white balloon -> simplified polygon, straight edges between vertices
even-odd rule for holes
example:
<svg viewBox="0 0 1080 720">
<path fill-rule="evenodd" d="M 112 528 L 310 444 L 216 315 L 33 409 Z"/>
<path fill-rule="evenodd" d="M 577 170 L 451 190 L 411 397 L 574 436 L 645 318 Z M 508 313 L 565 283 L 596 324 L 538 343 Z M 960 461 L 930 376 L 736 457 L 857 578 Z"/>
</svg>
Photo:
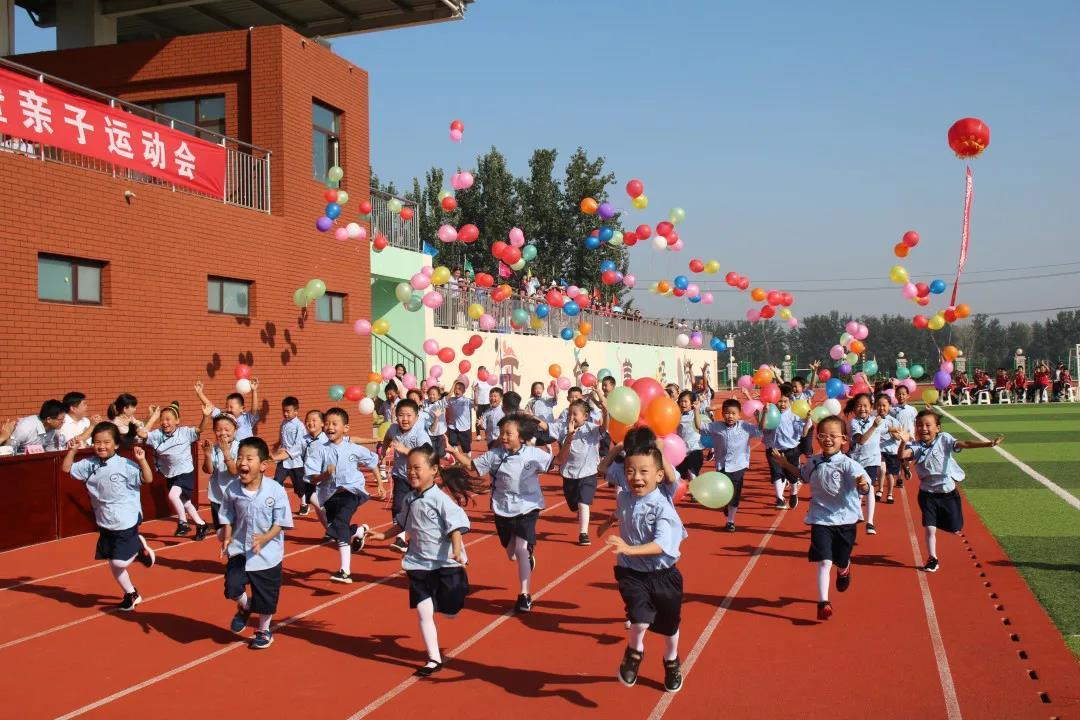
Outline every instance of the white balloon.
<svg viewBox="0 0 1080 720">
<path fill-rule="evenodd" d="M 374 411 L 375 407 L 373 398 L 364 397 L 359 402 L 359 412 L 363 415 L 371 415 Z"/>
<path fill-rule="evenodd" d="M 690 341 L 688 335 L 684 333 L 679 333 L 676 338 L 676 345 L 679 347 L 684 348 L 688 346 Z"/>
<path fill-rule="evenodd" d="M 247 378 L 242 378 L 237 381 L 235 386 L 236 392 L 243 394 L 251 393 L 252 388 L 251 383 Z"/>
<path fill-rule="evenodd" d="M 659 250 L 665 250 L 668 246 L 666 238 L 660 235 L 653 236 L 652 242 L 654 249 Z"/>
<path fill-rule="evenodd" d="M 822 405 L 828 410 L 830 415 L 839 416 L 841 412 L 841 405 L 838 399 L 834 398 L 829 398 Z"/>
<path fill-rule="evenodd" d="M 355 239 L 359 237 L 362 230 L 361 226 L 358 223 L 352 222 L 347 224 L 346 228 L 347 234 L 349 239 Z"/>
</svg>

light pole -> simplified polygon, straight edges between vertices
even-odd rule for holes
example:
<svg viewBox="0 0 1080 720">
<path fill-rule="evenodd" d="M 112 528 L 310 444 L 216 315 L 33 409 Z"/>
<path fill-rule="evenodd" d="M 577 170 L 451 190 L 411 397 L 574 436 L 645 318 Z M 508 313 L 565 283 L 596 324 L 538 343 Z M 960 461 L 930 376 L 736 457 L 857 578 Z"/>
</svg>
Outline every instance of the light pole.
<svg viewBox="0 0 1080 720">
<path fill-rule="evenodd" d="M 790 381 L 793 376 L 792 360 L 790 354 L 785 354 L 782 365 L 783 381 Z"/>
<path fill-rule="evenodd" d="M 897 356 L 896 364 L 897 368 L 908 368 L 908 360 L 905 356 L 905 352 L 899 352 Z M 898 375 L 894 372 L 894 376 Z"/>
<path fill-rule="evenodd" d="M 729 390 L 734 389 L 738 368 L 733 352 L 735 345 L 735 337 L 733 333 L 728 333 L 725 340 L 729 353 L 728 374 L 729 386 Z"/>
<path fill-rule="evenodd" d="M 1022 348 L 1017 348 L 1015 352 L 1014 361 L 1014 370 L 1018 369 L 1022 369 L 1026 371 L 1026 357 Z"/>
<path fill-rule="evenodd" d="M 966 372 L 967 359 L 964 355 L 963 350 L 958 350 L 957 356 L 955 360 L 955 368 L 958 372 L 962 373 Z"/>
</svg>

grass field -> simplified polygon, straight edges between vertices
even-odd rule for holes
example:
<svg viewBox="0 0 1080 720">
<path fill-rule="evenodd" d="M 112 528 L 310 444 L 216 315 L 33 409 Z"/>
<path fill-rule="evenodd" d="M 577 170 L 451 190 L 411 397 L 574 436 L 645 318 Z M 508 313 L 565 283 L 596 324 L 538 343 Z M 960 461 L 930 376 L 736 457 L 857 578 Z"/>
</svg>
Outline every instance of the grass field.
<svg viewBox="0 0 1080 720">
<path fill-rule="evenodd" d="M 993 450 L 964 451 L 958 459 L 968 476 L 963 485 L 966 496 L 1011 558 L 1062 633 L 1071 650 L 1080 659 L 1080 512 Z M 1075 496 L 1080 497 L 1080 404 L 1053 403 L 1036 405 L 947 407 L 943 408 L 988 438 L 1005 434 L 1005 450 Z M 971 439 L 970 435 L 946 417 L 943 427 L 960 439 Z"/>
</svg>

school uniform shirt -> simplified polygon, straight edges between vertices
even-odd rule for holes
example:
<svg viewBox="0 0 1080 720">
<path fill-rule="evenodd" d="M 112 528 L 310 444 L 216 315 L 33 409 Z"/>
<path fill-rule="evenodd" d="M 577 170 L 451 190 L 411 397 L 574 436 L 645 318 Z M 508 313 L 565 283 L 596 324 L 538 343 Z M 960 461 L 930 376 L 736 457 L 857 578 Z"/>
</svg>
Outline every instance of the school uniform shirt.
<svg viewBox="0 0 1080 720">
<path fill-rule="evenodd" d="M 893 455 L 897 454 L 899 448 L 900 440 L 892 435 L 890 430 L 895 429 L 902 429 L 898 420 L 890 414 L 884 417 L 878 428 L 880 447 L 882 453 Z"/>
<path fill-rule="evenodd" d="M 304 424 L 297 416 L 283 421 L 280 427 L 280 445 L 288 454 L 288 458 L 282 461 L 282 466 L 287 469 L 299 468 L 303 467 L 304 436 L 308 434 Z"/>
<path fill-rule="evenodd" d="M 384 401 L 381 408 L 381 414 L 385 422 L 394 422 L 396 417 L 396 409 L 397 405 L 400 401 L 400 398 L 392 402 Z"/>
<path fill-rule="evenodd" d="M 450 397 L 447 402 L 447 407 L 446 411 L 447 415 L 446 420 L 450 429 L 457 431 L 471 431 L 472 427 L 472 416 L 473 400 L 463 395 L 460 397 Z"/>
<path fill-rule="evenodd" d="M 764 430 L 763 441 L 766 447 L 784 450 L 792 449 L 798 446 L 801 440 L 804 421 L 801 420 L 789 409 L 780 413 L 780 421 L 776 428 L 769 430 Z"/>
<path fill-rule="evenodd" d="M 257 413 L 247 412 L 243 412 L 238 416 L 234 416 L 237 426 L 235 435 L 235 439 L 242 440 L 252 436 L 254 433 L 254 426 L 258 421 L 260 417 Z M 211 413 L 213 419 L 224 413 L 221 409 L 214 407 Z"/>
<path fill-rule="evenodd" d="M 811 487 L 811 498 L 805 524 L 836 526 L 853 524 L 863 519 L 856 478 L 867 475 L 862 466 L 840 451 L 829 456 L 819 454 L 811 456 L 800 468 L 801 479 Z"/>
<path fill-rule="evenodd" d="M 484 434 L 485 438 L 489 445 L 498 440 L 500 433 L 499 423 L 503 418 L 505 414 L 501 405 L 499 406 L 490 408 L 483 416 L 482 421 Z"/>
<path fill-rule="evenodd" d="M 407 431 L 402 430 L 398 424 L 392 424 L 387 431 L 385 437 L 389 438 L 391 443 L 396 442 L 400 443 L 410 450 L 425 444 L 431 444 L 431 439 L 421 423 L 417 422 Z M 407 479 L 408 454 L 395 451 L 394 460 L 391 471 L 391 476 L 403 480 Z"/>
<path fill-rule="evenodd" d="M 219 523 L 232 525 L 232 536 L 226 552 L 229 557 L 245 555 L 245 569 L 252 572 L 274 568 L 282 563 L 284 552 L 284 532 L 280 532 L 272 539 L 262 545 L 259 554 L 253 551 L 254 535 L 267 533 L 273 525 L 277 525 L 284 529 L 292 529 L 293 522 L 287 494 L 283 486 L 264 475 L 259 490 L 253 492 L 246 489 L 238 478 L 225 487 L 224 498 L 219 513 Z"/>
<path fill-rule="evenodd" d="M 461 567 L 452 557 L 452 544 L 449 536 L 456 530 L 464 534 L 470 530 L 470 522 L 463 508 L 438 486 L 434 484 L 422 492 L 413 491 L 407 498 L 404 506 L 395 519 L 396 524 L 403 528 L 409 537 L 408 549 L 403 557 L 402 566 L 404 570 L 433 570 L 446 567 Z M 467 563 L 467 557 L 463 546 L 462 557 Z"/>
<path fill-rule="evenodd" d="M 15 453 L 24 453 L 27 446 L 39 445 L 45 450 L 60 450 L 60 437 L 56 430 L 46 428 L 44 424 L 36 414 L 20 419 L 7 442 L 9 446 L 13 447 Z"/>
<path fill-rule="evenodd" d="M 378 465 L 378 456 L 373 452 L 344 438 L 338 444 L 328 439 L 310 445 L 305 462 L 305 475 L 309 478 L 324 473 L 331 464 L 335 468 L 333 476 L 317 485 L 317 494 L 320 504 L 335 494 L 340 488 L 367 500 L 368 494 L 365 489 L 366 479 L 358 465 L 362 465 L 373 471 Z"/>
<path fill-rule="evenodd" d="M 156 467 L 167 479 L 195 471 L 190 445 L 199 439 L 199 433 L 196 428 L 179 426 L 171 434 L 167 434 L 160 428 L 149 432 L 145 443 L 156 450 Z M 237 433 L 236 440 L 240 439 Z"/>
<path fill-rule="evenodd" d="M 877 416 L 871 415 L 864 420 L 856 417 L 850 421 L 851 442 L 850 446 L 851 452 L 850 457 L 865 468 L 880 465 L 882 453 L 881 440 L 882 442 L 881 427 L 886 424 L 883 418 L 876 429 L 871 430 Z M 855 440 L 855 435 L 868 436 L 865 443 L 861 444 Z"/>
<path fill-rule="evenodd" d="M 539 480 L 539 474 L 547 470 L 552 462 L 552 454 L 534 446 L 522 445 L 515 454 L 502 447 L 487 452 L 473 460 L 473 468 L 482 477 L 494 472 L 491 501 L 493 511 L 496 515 L 511 517 L 528 513 L 546 507 Z"/>
<path fill-rule="evenodd" d="M 914 425 L 917 412 L 915 408 L 908 404 L 902 405 L 897 404 L 891 408 L 890 413 L 900 424 L 901 428 L 910 434 L 914 434 Z"/>
<path fill-rule="evenodd" d="M 102 460 L 96 456 L 81 460 L 73 464 L 70 473 L 72 477 L 86 484 L 97 526 L 102 529 L 116 531 L 128 529 L 136 525 L 141 520 L 141 471 L 138 464 L 115 453 L 109 460 Z"/>
<path fill-rule="evenodd" d="M 691 410 L 681 414 L 680 424 L 677 429 L 678 436 L 683 439 L 687 446 L 688 453 L 703 449 L 700 437 L 700 432 L 695 426 L 695 410 Z"/>
<path fill-rule="evenodd" d="M 748 469 L 750 462 L 750 439 L 762 437 L 763 432 L 757 425 L 744 421 L 738 421 L 735 425 L 730 427 L 724 422 L 717 422 L 709 423 L 706 430 L 713 440 L 714 454 L 717 469 L 724 472 L 733 472 Z"/>
<path fill-rule="evenodd" d="M 681 520 L 674 507 L 658 488 L 640 498 L 629 492 L 619 493 L 616 498 L 616 514 L 620 536 L 629 545 L 639 546 L 654 542 L 662 549 L 661 555 L 637 556 L 618 555 L 617 565 L 640 572 L 652 572 L 673 567 L 680 557 L 680 544 L 687 535 Z"/>
<path fill-rule="evenodd" d="M 485 381 L 478 381 L 474 384 L 475 396 L 477 405 L 488 405 L 490 402 L 490 390 L 492 389 L 493 385 Z"/>
<path fill-rule="evenodd" d="M 529 400 L 529 407 L 532 414 L 539 419 L 543 420 L 549 424 L 549 426 L 555 423 L 554 409 L 557 403 L 557 399 L 550 397 L 535 397 Z"/>
<path fill-rule="evenodd" d="M 917 441 L 908 445 L 912 452 L 920 482 L 920 490 L 935 493 L 949 493 L 956 489 L 956 483 L 964 480 L 966 475 L 952 455 L 961 451 L 956 445 L 956 440 L 950 433 L 940 432 L 931 443 Z"/>
<path fill-rule="evenodd" d="M 594 423 L 586 422 L 576 430 L 570 441 L 570 451 L 566 461 L 562 466 L 561 473 L 563 477 L 574 479 L 586 478 L 597 474 L 598 465 L 600 461 L 599 448 L 602 432 L 602 428 Z M 558 438 L 561 445 L 567 442 L 567 428 L 560 428 L 560 433 Z"/>
<path fill-rule="evenodd" d="M 328 439 L 324 432 L 320 431 L 318 435 L 312 436 L 306 432 L 302 439 L 303 444 L 302 451 L 302 456 L 305 462 L 308 456 L 309 451 L 312 445 L 327 441 Z"/>
<path fill-rule="evenodd" d="M 69 443 L 76 438 L 90 427 L 90 420 L 87 416 L 80 420 L 76 420 L 69 414 L 67 414 L 59 431 L 60 441 L 63 447 L 70 447 Z M 91 443 L 91 438 L 87 437 L 78 447 L 88 447 Z"/>
<path fill-rule="evenodd" d="M 445 399 L 434 402 L 426 401 L 421 411 L 422 420 L 430 437 L 435 437 L 447 434 L 446 411 L 447 403 Z M 435 415 L 438 410 L 439 414 Z"/>
<path fill-rule="evenodd" d="M 225 488 L 238 476 L 229 473 L 224 454 L 218 445 L 213 445 L 211 452 L 211 461 L 213 469 L 207 484 L 208 500 L 220 505 L 223 501 Z M 230 457 L 236 462 L 240 441 L 234 438 L 229 449 Z"/>
</svg>

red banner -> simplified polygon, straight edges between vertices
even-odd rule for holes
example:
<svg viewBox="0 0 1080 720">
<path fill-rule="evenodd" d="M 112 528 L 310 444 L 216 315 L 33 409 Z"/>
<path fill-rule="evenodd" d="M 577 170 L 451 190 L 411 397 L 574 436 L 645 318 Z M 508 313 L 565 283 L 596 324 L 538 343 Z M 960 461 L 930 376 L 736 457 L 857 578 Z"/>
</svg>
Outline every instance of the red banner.
<svg viewBox="0 0 1080 720">
<path fill-rule="evenodd" d="M 962 241 L 956 277 L 950 303 L 951 306 L 955 306 L 957 297 L 958 287 L 959 280 L 965 264 L 968 250 L 970 231 L 970 218 L 973 196 L 973 174 L 970 166 L 967 166 L 966 173 L 966 180 L 964 210 L 962 228 Z"/>
<path fill-rule="evenodd" d="M 86 155 L 216 197 L 224 198 L 226 155 L 225 148 L 114 107 L 69 93 L 26 76 L 0 68 L 0 133 L 32 142 Z"/>
</svg>

